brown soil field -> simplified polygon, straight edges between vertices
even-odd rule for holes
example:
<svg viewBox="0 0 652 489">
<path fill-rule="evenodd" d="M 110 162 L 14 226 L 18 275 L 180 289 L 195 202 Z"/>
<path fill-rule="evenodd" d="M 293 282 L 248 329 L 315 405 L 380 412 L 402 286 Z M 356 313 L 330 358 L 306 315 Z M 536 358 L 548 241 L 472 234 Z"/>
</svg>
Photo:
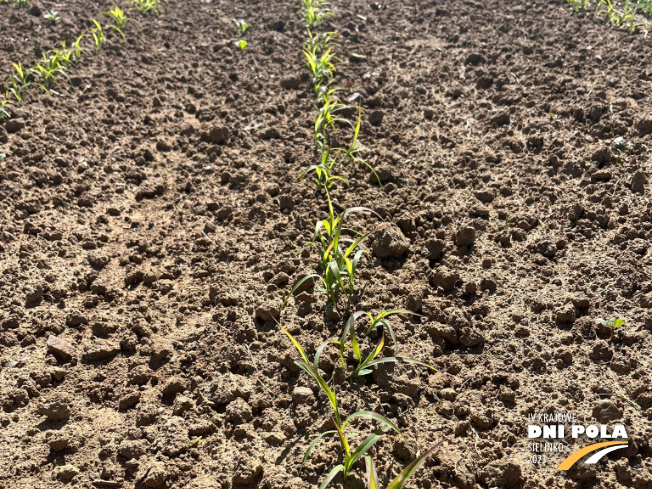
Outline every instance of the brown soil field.
<svg viewBox="0 0 652 489">
<path fill-rule="evenodd" d="M 372 449 L 382 488 L 421 451 L 443 442 L 405 487 L 424 489 L 652 488 L 652 451 L 652 204 L 650 197 L 652 126 L 652 53 L 649 37 L 605 26 L 593 13 L 576 13 L 563 1 L 489 0 L 335 1 L 323 29 L 335 31 L 336 83 L 343 97 L 362 99 L 361 155 L 380 173 L 382 187 L 362 164 L 343 168 L 348 183 L 331 191 L 337 209 L 365 205 L 378 215 L 352 214 L 351 225 L 368 233 L 355 305 L 332 308 L 315 286 L 294 297 L 279 315 L 281 305 L 298 279 L 317 270 L 317 254 L 301 248 L 313 236 L 310 222 L 327 216 L 326 199 L 309 176 L 296 178 L 314 162 L 315 100 L 301 49 L 306 36 L 298 1 L 172 0 L 158 16 L 131 12 L 124 39 L 109 40 L 96 54 L 88 37 L 82 59 L 68 78 L 57 79 L 52 96 L 31 86 L 22 104 L 8 106 L 11 118 L 0 125 L 0 241 L 0 489 L 63 488 L 305 489 L 318 487 L 340 458 L 337 439 L 323 439 L 301 470 L 302 457 L 311 440 L 333 424 L 328 400 L 293 362 L 299 357 L 277 320 L 301 343 L 311 359 L 322 342 L 337 339 L 352 310 L 407 309 L 419 314 L 391 317 L 397 341 L 384 349 L 430 364 L 437 370 L 406 364 L 380 364 L 371 375 L 343 381 L 337 346 L 324 350 L 319 367 L 337 382 L 341 411 L 373 410 L 396 423 L 406 439 L 387 433 Z M 46 51 L 73 41 L 111 1 L 34 2 L 40 14 L 0 3 L 0 78 L 7 79 L 15 62 L 29 67 Z M 578 425 L 625 425 L 630 444 L 593 465 L 579 464 L 567 471 L 554 470 L 571 451 L 601 440 L 568 440 L 565 453 L 546 453 L 547 463 L 534 462 L 528 437 L 528 413 L 575 413 Z M 330 487 L 365 488 L 364 463 L 349 478 L 335 478 Z M 247 20 L 246 49 L 239 49 L 233 18 Z M 62 20 L 52 26 L 42 15 L 56 9 Z M 595 319 L 625 319 L 615 331 Z M 365 434 L 374 423 L 362 420 L 354 426 Z"/>
</svg>

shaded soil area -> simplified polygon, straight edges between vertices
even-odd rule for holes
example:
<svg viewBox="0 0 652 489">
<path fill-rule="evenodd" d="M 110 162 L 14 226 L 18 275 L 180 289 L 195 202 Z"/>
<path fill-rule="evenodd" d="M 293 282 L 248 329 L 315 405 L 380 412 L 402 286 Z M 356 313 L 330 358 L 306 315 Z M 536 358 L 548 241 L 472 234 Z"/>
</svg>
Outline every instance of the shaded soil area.
<svg viewBox="0 0 652 489">
<path fill-rule="evenodd" d="M 325 199 L 300 172 L 313 163 L 313 96 L 301 53 L 304 32 L 296 1 L 173 2 L 161 16 L 141 16 L 127 27 L 127 37 L 83 58 L 69 81 L 58 81 L 55 98 L 33 89 L 0 134 L 0 254 L 0 488 L 35 487 L 315 488 L 338 461 L 336 440 L 323 441 L 300 472 L 303 451 L 318 433 L 331 426 L 329 404 L 293 363 L 296 353 L 273 319 L 294 282 L 316 268 L 317 256 L 299 250 L 312 234 L 309 221 L 326 217 Z M 381 217 L 355 218 L 351 224 L 372 234 L 358 280 L 362 291 L 356 309 L 408 308 L 420 315 L 392 319 L 402 354 L 436 366 L 437 372 L 408 365 L 382 365 L 364 379 L 343 385 L 338 394 L 344 413 L 370 408 L 397 422 L 408 443 L 388 434 L 373 449 L 384 485 L 422 449 L 446 441 L 408 485 L 421 488 L 646 488 L 652 486 L 650 335 L 652 324 L 650 153 L 652 126 L 650 39 L 607 28 L 589 14 L 573 14 L 565 3 L 534 4 L 522 1 L 336 2 L 328 25 L 339 33 L 336 81 L 345 98 L 357 93 L 366 111 L 360 137 L 367 158 L 384 180 L 380 187 L 363 166 L 343 169 L 349 184 L 332 192 L 338 208 L 367 205 Z M 580 424 L 625 424 L 631 442 L 626 452 L 616 452 L 596 465 L 579 465 L 567 473 L 554 470 L 567 454 L 591 441 L 570 439 L 565 454 L 549 454 L 547 464 L 532 465 L 527 436 L 527 413 L 575 413 Z M 39 46 L 51 48 L 79 34 L 88 16 L 107 7 L 81 0 L 57 8 L 72 23 L 50 28 L 42 17 L 27 18 L 2 3 L 2 74 Z M 322 293 L 310 289 L 290 301 L 280 320 L 312 356 L 319 345 L 338 336 L 348 312 L 327 307 Z M 233 17 L 248 20 L 247 49 L 239 50 Z M 321 356 L 326 374 L 339 378 L 336 348 Z M 350 479 L 333 482 L 348 488 L 363 488 L 363 466 Z M 615 332 L 595 319 L 626 319 Z M 31 24 L 30 43 L 17 41 Z M 14 361 L 27 357 L 26 366 L 7 368 Z"/>
</svg>

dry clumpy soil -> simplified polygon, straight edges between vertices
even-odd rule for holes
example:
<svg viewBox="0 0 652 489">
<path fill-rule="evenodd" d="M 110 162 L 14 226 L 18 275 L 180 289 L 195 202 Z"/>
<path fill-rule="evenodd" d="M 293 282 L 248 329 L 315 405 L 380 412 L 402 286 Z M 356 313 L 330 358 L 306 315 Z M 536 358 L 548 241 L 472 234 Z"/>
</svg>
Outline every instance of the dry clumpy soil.
<svg viewBox="0 0 652 489">
<path fill-rule="evenodd" d="M 69 82 L 59 81 L 55 98 L 33 89 L 0 134 L 0 280 L 0 488 L 128 487 L 297 489 L 315 487 L 337 461 L 335 440 L 322 442 L 300 474 L 302 451 L 329 422 L 329 405 L 292 363 L 297 354 L 272 320 L 294 281 L 314 270 L 315 258 L 295 254 L 309 235 L 307 220 L 321 218 L 327 209 L 310 180 L 295 177 L 312 162 L 313 99 L 300 51 L 305 34 L 297 15 L 299 1 L 199 2 L 173 2 L 160 17 L 135 14 L 124 41 L 116 41 L 82 60 Z M 366 205 L 383 217 L 352 222 L 373 234 L 359 280 L 363 292 L 359 308 L 407 307 L 422 316 L 393 319 L 402 354 L 431 363 L 438 371 L 387 365 L 340 393 L 343 412 L 372 408 L 398 422 L 409 446 L 388 435 L 376 445 L 375 456 L 384 484 L 421 449 L 444 439 L 445 443 L 409 484 L 416 488 L 651 488 L 652 383 L 650 363 L 652 316 L 651 237 L 652 56 L 648 39 L 609 29 L 589 15 L 573 15 L 566 3 L 514 1 L 336 2 L 328 27 L 339 31 L 337 82 L 346 97 L 358 93 L 367 109 L 361 135 L 367 160 L 378 168 L 385 185 L 373 183 L 364 167 L 344 170 L 351 186 L 333 192 L 339 207 Z M 631 447 L 592 466 L 581 465 L 567 473 L 553 470 L 564 456 L 554 453 L 543 467 L 528 463 L 527 413 L 572 412 L 583 423 L 625 424 Z M 44 11 L 55 9 L 65 22 L 57 28 L 0 4 L 1 73 L 10 73 L 10 62 L 32 63 L 35 48 L 49 49 L 76 38 L 86 16 L 111 6 L 83 0 L 67 5 L 33 1 Z M 341 330 L 343 315 L 325 306 L 322 294 L 308 290 L 290 304 L 282 320 L 309 352 Z M 232 17 L 248 20 L 247 49 L 239 51 Z M 594 321 L 598 317 L 627 319 L 615 334 Z M 362 468 L 343 486 L 362 488 Z M 27 357 L 25 367 L 8 369 L 9 363 Z M 334 350 L 323 359 L 337 361 Z"/>
</svg>

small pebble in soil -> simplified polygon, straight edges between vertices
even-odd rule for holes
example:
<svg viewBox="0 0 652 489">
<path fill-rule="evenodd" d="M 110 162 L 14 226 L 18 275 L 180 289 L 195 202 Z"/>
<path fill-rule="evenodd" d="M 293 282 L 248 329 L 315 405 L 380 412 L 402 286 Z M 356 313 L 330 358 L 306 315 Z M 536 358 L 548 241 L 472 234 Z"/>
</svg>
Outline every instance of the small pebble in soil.
<svg viewBox="0 0 652 489">
<path fill-rule="evenodd" d="M 621 418 L 622 416 L 622 412 L 610 399 L 604 399 L 599 401 L 594 405 L 592 415 L 593 413 L 593 417 L 601 423 L 609 423 Z"/>
<path fill-rule="evenodd" d="M 61 466 L 55 468 L 54 473 L 55 478 L 64 481 L 69 481 L 80 473 L 79 469 L 73 465 L 68 464 Z"/>
<path fill-rule="evenodd" d="M 295 404 L 299 405 L 300 404 L 311 404 L 314 400 L 314 396 L 313 392 L 310 388 L 297 386 L 299 387 L 295 387 L 292 393 L 292 398 Z"/>
<path fill-rule="evenodd" d="M 151 465 L 147 468 L 145 472 L 146 474 L 143 480 L 145 487 L 150 488 L 156 488 L 163 487 L 167 479 L 168 474 L 166 469 L 165 464 L 158 462 Z"/>
<path fill-rule="evenodd" d="M 68 419 L 71 414 L 70 403 L 67 397 L 66 398 L 63 394 L 55 393 L 49 397 L 41 401 L 38 406 L 38 410 L 39 414 L 44 415 L 51 420 L 59 420 Z"/>
<path fill-rule="evenodd" d="M 66 341 L 61 339 L 54 335 L 50 335 L 47 340 L 46 344 L 48 351 L 54 354 L 55 356 L 64 361 L 68 361 L 72 359 L 76 354 L 76 350 L 71 344 Z"/>
<path fill-rule="evenodd" d="M 464 226 L 458 230 L 455 236 L 455 243 L 458 247 L 463 248 L 467 248 L 473 245 L 475 241 L 476 237 L 476 230 L 472 227 L 468 226 Z"/>
</svg>

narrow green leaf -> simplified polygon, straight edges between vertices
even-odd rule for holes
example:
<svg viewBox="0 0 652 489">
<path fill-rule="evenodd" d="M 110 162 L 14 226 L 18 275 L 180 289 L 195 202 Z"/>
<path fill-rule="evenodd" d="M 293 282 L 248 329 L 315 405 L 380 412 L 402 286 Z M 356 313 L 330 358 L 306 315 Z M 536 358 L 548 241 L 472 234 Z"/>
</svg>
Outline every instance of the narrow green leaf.
<svg viewBox="0 0 652 489">
<path fill-rule="evenodd" d="M 359 411 L 352 414 L 345 420 L 342 427 L 343 430 L 349 421 L 355 418 L 365 418 L 373 420 L 378 422 L 384 425 L 390 429 L 401 435 L 399 428 L 387 418 L 379 414 L 372 411 Z"/>
<path fill-rule="evenodd" d="M 387 322 L 383 320 L 382 322 L 384 327 L 386 328 L 389 334 L 396 351 L 397 355 L 399 352 L 399 345 L 396 339 L 393 329 L 388 322 Z"/>
<path fill-rule="evenodd" d="M 317 169 L 318 167 L 318 165 L 313 165 L 298 175 L 297 179 L 299 179 L 301 178 L 312 171 Z"/>
<path fill-rule="evenodd" d="M 311 452 L 316 445 L 320 440 L 326 436 L 330 435 L 337 434 L 337 430 L 330 430 L 324 432 L 317 436 L 313 442 L 310 445 L 306 451 L 302 460 L 301 466 L 302 465 L 303 466 L 308 458 Z"/>
<path fill-rule="evenodd" d="M 344 258 L 346 269 L 347 274 L 351 279 L 353 276 L 353 265 L 351 261 L 351 259 L 350 261 L 346 255 L 345 254 Z"/>
<path fill-rule="evenodd" d="M 358 366 L 351 375 L 356 376 L 360 375 L 360 371 L 364 369 L 368 369 L 368 367 L 374 364 L 373 362 L 377 355 L 379 355 L 382 350 L 384 346 L 385 339 L 384 334 L 382 334 L 375 348 L 369 354 L 365 360 L 361 363 Z"/>
<path fill-rule="evenodd" d="M 382 183 L 380 178 L 373 166 L 368 163 L 364 160 L 360 158 L 354 156 L 353 160 L 360 163 L 364 164 L 373 174 L 376 178 L 379 185 L 380 186 L 382 187 Z"/>
<path fill-rule="evenodd" d="M 364 440 L 361 443 L 352 454 L 351 456 L 345 465 L 345 474 L 349 475 L 348 474 L 355 463 L 372 448 L 375 443 L 386 433 L 386 430 L 378 429 Z"/>
<path fill-rule="evenodd" d="M 296 339 L 285 329 L 282 325 L 278 324 L 279 328 L 286 334 L 300 354 L 305 363 L 309 363 L 306 355 L 303 349 Z"/>
<path fill-rule="evenodd" d="M 406 482 L 414 473 L 425 461 L 428 457 L 442 445 L 443 441 L 437 444 L 437 445 L 420 456 L 403 469 L 403 470 L 387 487 L 387 489 L 402 489 Z"/>
<path fill-rule="evenodd" d="M 376 318 L 376 320 L 382 319 L 390 315 L 402 314 L 415 315 L 420 315 L 408 310 L 398 309 L 392 309 L 390 310 L 385 310 L 381 311 Z"/>
<path fill-rule="evenodd" d="M 358 206 L 359 207 L 354 207 L 348 208 L 343 211 L 342 216 L 343 217 L 351 213 L 358 212 L 369 212 L 379 217 L 381 216 L 371 209 L 370 208 Z"/>
<path fill-rule="evenodd" d="M 348 299 L 348 293 L 342 281 L 341 276 L 340 270 L 338 265 L 335 261 L 331 261 L 329 265 L 329 267 L 338 284 L 343 292 L 347 297 Z"/>
<path fill-rule="evenodd" d="M 360 348 L 356 338 L 355 329 L 351 327 L 350 333 L 352 349 L 353 349 L 356 359 L 360 362 L 362 356 Z"/>
<path fill-rule="evenodd" d="M 366 468 L 367 489 L 378 489 L 378 477 L 376 469 L 373 460 L 368 454 L 364 456 Z"/>
<path fill-rule="evenodd" d="M 336 423 L 340 423 L 340 416 L 336 398 L 335 394 L 323 377 L 319 373 L 315 371 L 309 363 L 305 363 L 300 361 L 295 361 L 295 364 L 311 377 L 318 385 L 322 391 L 326 394 L 328 398 L 334 413 L 336 419 Z"/>
<path fill-rule="evenodd" d="M 316 352 L 313 364 L 315 370 L 319 372 L 319 359 L 325 347 L 334 342 L 330 341 L 327 341 L 323 343 L 322 343 Z"/>
<path fill-rule="evenodd" d="M 113 29 L 118 32 L 123 39 L 126 39 L 124 34 L 122 30 L 116 26 L 112 25 L 108 27 L 112 29 Z"/>
<path fill-rule="evenodd" d="M 354 326 L 355 320 L 366 312 L 362 311 L 355 311 L 349 318 L 345 324 L 344 328 L 343 328 L 340 340 L 340 356 L 343 368 L 345 367 L 344 352 L 344 348 L 348 337 L 350 332 Z M 356 352 L 356 357 L 358 356 L 359 352 Z"/>
<path fill-rule="evenodd" d="M 289 299 L 293 296 L 296 291 L 302 284 L 311 279 L 317 279 L 321 281 L 326 286 L 324 279 L 318 274 L 309 274 L 298 281 L 291 290 L 287 297 L 285 299 L 281 308 L 281 312 L 285 308 Z"/>
<path fill-rule="evenodd" d="M 344 254 L 345 257 L 348 257 L 355 249 L 368 235 L 369 234 L 365 234 L 355 241 L 349 246 Z"/>
<path fill-rule="evenodd" d="M 354 257 L 355 258 L 352 260 L 354 272 L 356 270 L 359 262 L 363 254 L 367 252 L 366 251 L 362 249 L 357 251 Z"/>
<path fill-rule="evenodd" d="M 321 483 L 320 489 L 325 489 L 335 476 L 340 472 L 344 470 L 344 466 L 340 464 L 332 469 L 322 484 Z"/>
</svg>

